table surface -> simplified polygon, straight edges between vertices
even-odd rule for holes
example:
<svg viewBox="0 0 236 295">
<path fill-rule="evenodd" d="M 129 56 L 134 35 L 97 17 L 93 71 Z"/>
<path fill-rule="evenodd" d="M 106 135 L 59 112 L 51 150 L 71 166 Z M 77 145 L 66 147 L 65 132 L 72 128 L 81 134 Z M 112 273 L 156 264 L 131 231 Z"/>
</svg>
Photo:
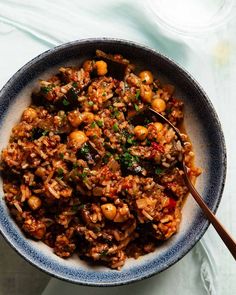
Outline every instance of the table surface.
<svg viewBox="0 0 236 295">
<path fill-rule="evenodd" d="M 236 30 L 235 17 L 224 26 L 213 32 L 209 32 L 196 38 L 191 38 L 179 37 L 174 40 L 170 37 L 166 37 L 166 32 L 160 32 L 151 21 L 152 30 L 143 26 L 144 22 L 148 23 L 150 21 L 146 15 L 139 19 L 135 17 L 136 1 L 132 1 L 121 9 L 117 9 L 122 1 L 116 1 L 112 8 L 116 10 L 116 21 L 113 26 L 99 26 L 99 22 L 103 13 L 107 16 L 109 11 L 110 19 L 106 20 L 109 24 L 112 20 L 111 11 L 111 4 L 103 0 L 100 4 L 100 18 L 95 13 L 97 8 L 94 1 L 89 0 L 84 3 L 78 4 L 79 11 L 83 13 L 83 21 L 93 20 L 99 27 L 95 33 L 90 29 L 85 30 L 78 28 L 78 33 L 68 34 L 66 38 L 63 30 L 61 34 L 56 32 L 53 26 L 57 20 L 47 20 L 53 33 L 50 36 L 50 30 L 45 33 L 46 38 L 42 38 L 43 32 L 36 29 L 40 23 L 45 31 L 44 20 L 42 15 L 35 22 L 31 17 L 33 4 L 29 7 L 26 1 L 16 1 L 0 0 L 0 59 L 1 63 L 0 80 L 0 88 L 8 80 L 15 71 L 32 58 L 50 47 L 66 41 L 73 40 L 88 36 L 93 37 L 102 36 L 108 36 L 134 40 L 148 45 L 168 55 L 181 64 L 191 72 L 203 86 L 213 102 L 220 119 L 225 136 L 227 149 L 228 161 L 227 179 L 222 201 L 218 210 L 217 215 L 222 222 L 231 233 L 236 237 L 236 187 L 235 183 L 236 173 L 236 155 L 235 151 L 236 141 L 236 133 L 235 129 L 236 121 L 236 100 L 235 96 L 236 88 L 236 40 L 235 36 Z M 51 277 L 38 270 L 26 262 L 10 248 L 0 235 L 0 295 L 18 295 L 41 294 Z M 218 286 L 215 294 L 236 294 L 236 269 L 235 262 L 211 226 L 207 232 L 209 242 L 214 249 L 218 280 Z M 186 267 L 192 254 L 188 253 L 177 265 Z M 66 6 L 66 1 L 60 0 L 56 2 Z M 133 10 L 131 14 L 130 8 L 133 3 Z M 42 1 L 45 5 L 50 1 Z M 64 19 L 65 26 L 68 20 Z M 198 294 L 206 294 L 202 291 Z M 90 8 L 93 2 L 94 7 Z M 120 23 L 121 27 L 117 27 Z"/>
</svg>

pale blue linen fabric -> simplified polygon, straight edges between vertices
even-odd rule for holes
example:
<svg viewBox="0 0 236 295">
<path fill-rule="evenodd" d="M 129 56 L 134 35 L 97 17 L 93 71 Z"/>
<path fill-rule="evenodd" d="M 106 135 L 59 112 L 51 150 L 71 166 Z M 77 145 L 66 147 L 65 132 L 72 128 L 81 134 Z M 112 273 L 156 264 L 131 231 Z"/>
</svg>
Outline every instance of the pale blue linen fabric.
<svg viewBox="0 0 236 295">
<path fill-rule="evenodd" d="M 236 73 L 236 59 L 231 56 L 234 44 L 228 43 L 229 36 L 234 34 L 234 25 L 229 25 L 226 30 L 221 31 L 222 36 L 216 32 L 211 34 L 211 38 L 204 36 L 197 40 L 175 36 L 175 38 L 157 27 L 152 15 L 147 13 L 143 1 L 132 0 L 128 1 L 119 0 L 115 1 L 95 0 L 77 1 L 73 0 L 69 1 L 63 0 L 52 1 L 44 0 L 33 1 L 25 0 L 0 0 L 0 59 L 1 63 L 0 86 L 21 66 L 33 57 L 47 49 L 65 42 L 88 37 L 113 37 L 127 39 L 145 44 L 171 57 L 189 70 L 206 89 L 218 111 L 222 120 L 228 146 L 229 157 L 232 163 L 229 168 L 233 175 L 236 176 L 236 159 L 232 149 L 235 144 L 235 136 L 229 128 L 231 119 L 236 123 L 234 115 L 236 106 L 231 88 L 233 73 Z M 72 285 L 55 279 L 51 280 L 43 295 L 64 294 L 119 294 L 165 294 L 197 295 L 206 294 L 236 294 L 233 277 L 235 273 L 233 261 L 224 248 L 214 231 L 210 228 L 202 240 L 196 245 L 194 249 L 179 262 L 168 270 L 150 279 L 128 286 L 113 288 L 91 288 Z M 232 202 L 231 206 L 221 203 L 221 217 L 228 216 L 223 222 L 233 231 L 232 223 L 236 221 L 234 214 L 235 204 L 233 197 L 236 193 L 232 176 L 227 180 L 227 197 Z M 226 90 L 228 94 L 228 100 L 232 105 L 226 117 L 225 105 L 219 100 Z M 222 81 L 223 74 L 227 80 Z M 222 53 L 229 56 L 221 57 Z M 234 67 L 230 64 L 234 62 Z"/>
</svg>

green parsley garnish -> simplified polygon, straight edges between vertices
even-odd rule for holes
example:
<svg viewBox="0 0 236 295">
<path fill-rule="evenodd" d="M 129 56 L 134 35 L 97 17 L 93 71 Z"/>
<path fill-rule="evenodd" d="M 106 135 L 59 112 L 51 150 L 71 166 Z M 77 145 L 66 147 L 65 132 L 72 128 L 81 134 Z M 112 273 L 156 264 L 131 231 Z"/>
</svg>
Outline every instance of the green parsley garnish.
<svg viewBox="0 0 236 295">
<path fill-rule="evenodd" d="M 60 167 L 57 171 L 58 177 L 61 177 L 62 178 L 64 174 L 64 170 L 61 168 Z"/>
<path fill-rule="evenodd" d="M 120 131 L 119 130 L 119 127 L 117 123 L 116 122 L 113 126 L 113 130 L 116 132 Z"/>
<path fill-rule="evenodd" d="M 101 120 L 100 120 L 96 121 L 96 122 L 99 127 L 103 127 L 103 121 Z"/>
<path fill-rule="evenodd" d="M 91 123 L 91 128 L 95 128 L 96 126 L 96 122 L 95 121 Z"/>
<path fill-rule="evenodd" d="M 137 99 L 139 99 L 140 94 L 140 90 L 139 88 L 136 92 L 135 97 Z"/>
<path fill-rule="evenodd" d="M 131 167 L 138 162 L 139 162 L 139 160 L 138 156 L 134 156 L 129 153 L 130 152 L 126 152 L 122 155 L 121 156 L 120 160 L 122 164 L 126 166 Z"/>
<path fill-rule="evenodd" d="M 64 154 L 63 153 L 59 153 L 59 157 L 62 159 L 64 159 Z"/>
<path fill-rule="evenodd" d="M 67 93 L 67 96 L 71 102 L 72 99 L 73 101 L 77 101 L 78 95 L 78 91 L 74 88 L 73 87 L 69 89 Z"/>
<path fill-rule="evenodd" d="M 139 111 L 139 106 L 136 104 L 134 104 L 134 107 L 137 112 Z"/>
<path fill-rule="evenodd" d="M 65 97 L 62 102 L 64 106 L 68 106 L 70 103 Z"/>
<path fill-rule="evenodd" d="M 158 175 L 160 175 L 163 171 L 163 169 L 159 167 L 158 166 L 155 170 L 155 174 Z"/>
<path fill-rule="evenodd" d="M 104 92 L 103 91 L 102 96 L 106 96 L 107 94 L 108 93 Z"/>
<path fill-rule="evenodd" d="M 93 101 L 89 101 L 88 104 L 89 106 L 93 106 L 94 104 L 94 102 Z"/>
<path fill-rule="evenodd" d="M 89 148 L 87 144 L 84 144 L 82 148 L 80 149 L 80 153 L 83 155 L 87 155 L 89 152 Z"/>
<path fill-rule="evenodd" d="M 150 123 L 152 121 L 150 119 L 146 118 L 144 120 L 144 124 L 146 125 Z"/>
<path fill-rule="evenodd" d="M 120 159 L 118 154 L 117 153 L 114 157 L 115 160 L 119 160 Z"/>
<path fill-rule="evenodd" d="M 105 156 L 103 158 L 103 162 L 106 164 L 109 160 L 109 158 L 113 155 L 109 152 L 106 152 Z"/>
<path fill-rule="evenodd" d="M 41 137 L 42 136 L 44 136 L 48 134 L 49 132 L 48 130 L 40 129 L 42 128 L 33 127 L 31 135 L 31 141 L 35 140 Z"/>
<path fill-rule="evenodd" d="M 42 133 L 43 136 L 45 136 L 50 132 L 48 130 L 44 130 Z"/>
<path fill-rule="evenodd" d="M 81 180 L 85 180 L 87 176 L 87 173 L 83 171 L 83 172 L 78 175 L 83 179 Z"/>
<path fill-rule="evenodd" d="M 116 116 L 116 119 L 119 115 L 120 113 L 117 109 L 113 111 L 115 112 L 113 114 L 115 118 Z"/>
<path fill-rule="evenodd" d="M 77 88 L 78 86 L 77 82 L 73 82 L 72 85 L 74 88 Z"/>
<path fill-rule="evenodd" d="M 73 169 L 77 168 L 79 166 L 78 163 L 73 163 Z"/>
<path fill-rule="evenodd" d="M 46 94 L 50 92 L 53 88 L 54 85 L 48 85 L 50 86 L 41 87 L 41 91 Z"/>
<path fill-rule="evenodd" d="M 127 143 L 129 143 L 131 145 L 136 144 L 136 141 L 130 137 L 127 139 Z"/>
</svg>

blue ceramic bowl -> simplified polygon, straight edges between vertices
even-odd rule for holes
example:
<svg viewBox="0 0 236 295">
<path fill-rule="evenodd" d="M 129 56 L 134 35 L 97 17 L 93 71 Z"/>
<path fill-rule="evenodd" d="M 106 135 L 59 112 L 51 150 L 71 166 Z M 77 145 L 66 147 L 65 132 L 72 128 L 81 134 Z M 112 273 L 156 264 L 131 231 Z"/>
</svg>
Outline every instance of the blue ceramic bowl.
<svg viewBox="0 0 236 295">
<path fill-rule="evenodd" d="M 137 44 L 126 41 L 113 39 L 88 39 L 65 44 L 52 49 L 40 55 L 21 68 L 7 83 L 0 92 L 0 150 L 7 145 L 12 126 L 19 120 L 23 110 L 30 102 L 30 93 L 37 85 L 37 80 L 48 77 L 62 65 L 80 65 L 84 59 L 93 57 L 97 48 L 109 53 L 120 53 L 129 59 L 141 69 L 149 69 L 164 80 L 176 86 L 176 96 L 182 98 L 185 103 L 185 123 L 186 129 L 192 141 L 194 150 L 196 154 L 196 164 L 203 168 L 203 174 L 198 178 L 196 187 L 210 208 L 215 212 L 220 201 L 224 185 L 226 170 L 226 155 L 224 139 L 219 120 L 211 103 L 202 89 L 194 79 L 184 70 L 168 58 L 153 50 Z M 108 286 L 125 284 L 146 278 L 165 270 L 184 256 L 196 243 L 204 235 L 209 223 L 203 215 L 191 196 L 189 196 L 183 209 L 183 217 L 179 233 L 174 236 L 153 252 L 136 260 L 129 258 L 121 271 L 113 270 L 103 267 L 91 267 L 79 259 L 76 255 L 66 260 L 59 257 L 52 253 L 52 249 L 41 242 L 36 242 L 26 238 L 10 216 L 4 200 L 0 200 L 0 229 L 3 235 L 12 247 L 28 261 L 39 268 L 56 277 L 76 283 L 93 286 Z M 0 183 L 1 196 L 3 196 L 2 183 Z"/>
</svg>

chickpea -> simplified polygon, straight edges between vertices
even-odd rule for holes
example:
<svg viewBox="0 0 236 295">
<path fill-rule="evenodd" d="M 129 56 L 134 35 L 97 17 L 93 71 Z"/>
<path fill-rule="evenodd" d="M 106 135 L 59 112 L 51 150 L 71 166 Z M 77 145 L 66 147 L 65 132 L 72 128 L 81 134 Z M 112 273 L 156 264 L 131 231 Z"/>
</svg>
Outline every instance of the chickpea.
<svg viewBox="0 0 236 295">
<path fill-rule="evenodd" d="M 157 122 L 153 123 L 153 124 L 158 132 L 160 132 L 163 128 L 163 124 L 159 122 Z"/>
<path fill-rule="evenodd" d="M 83 64 L 83 69 L 88 72 L 92 72 L 94 68 L 94 62 L 90 60 L 86 60 Z"/>
<path fill-rule="evenodd" d="M 151 103 L 151 102 L 153 95 L 152 89 L 151 89 L 149 85 L 143 85 L 143 83 L 140 87 L 140 95 L 143 101 L 144 102 Z"/>
<path fill-rule="evenodd" d="M 146 136 L 147 138 L 148 133 L 148 129 L 146 127 L 142 126 L 139 126 L 139 125 L 134 128 L 134 133 L 137 139 L 141 140 L 141 141 L 145 140 Z"/>
<path fill-rule="evenodd" d="M 100 76 L 102 76 L 106 74 L 107 74 L 108 70 L 107 69 L 107 63 L 102 60 L 98 61 L 95 63 L 95 65 L 97 70 L 97 74 Z"/>
<path fill-rule="evenodd" d="M 77 127 L 82 123 L 83 119 L 82 120 L 82 115 L 79 111 L 75 110 L 70 112 L 69 112 L 68 116 L 68 120 L 69 120 L 72 126 L 76 128 Z"/>
<path fill-rule="evenodd" d="M 117 213 L 113 221 L 116 222 L 124 222 L 129 219 L 130 215 L 130 213 L 129 208 L 127 204 L 123 204 L 123 206 L 119 208 L 118 207 Z"/>
<path fill-rule="evenodd" d="M 43 180 L 46 176 L 47 179 L 46 169 L 42 167 L 38 167 L 35 172 L 35 176 L 36 175 L 42 178 Z"/>
<path fill-rule="evenodd" d="M 153 109 L 158 112 L 162 112 L 165 111 L 166 107 L 166 103 L 163 99 L 159 98 L 155 98 L 152 102 L 151 104 Z"/>
<path fill-rule="evenodd" d="M 37 114 L 36 110 L 30 107 L 28 108 L 23 112 L 22 119 L 28 122 L 32 122 L 36 117 L 37 119 Z"/>
<path fill-rule="evenodd" d="M 101 207 L 102 212 L 105 217 L 106 218 L 110 220 L 113 220 L 116 215 L 117 209 L 115 208 L 117 207 L 110 203 L 106 203 L 108 204 L 103 204 Z"/>
<path fill-rule="evenodd" d="M 73 144 L 74 144 L 76 148 L 80 148 L 88 139 L 88 138 L 83 131 L 76 130 L 78 131 L 73 131 L 73 132 L 69 134 L 69 141 Z"/>
<path fill-rule="evenodd" d="M 83 122 L 88 123 L 92 123 L 94 120 L 94 114 L 90 112 L 86 112 L 86 111 L 81 114 L 81 115 Z"/>
<path fill-rule="evenodd" d="M 142 82 L 148 85 L 153 83 L 153 76 L 151 72 L 149 71 L 143 71 L 139 73 L 139 77 L 141 78 Z"/>
<path fill-rule="evenodd" d="M 36 196 L 32 196 L 28 199 L 28 203 L 29 207 L 33 210 L 36 210 L 41 207 L 41 205 L 42 203 L 40 198 Z"/>
</svg>

